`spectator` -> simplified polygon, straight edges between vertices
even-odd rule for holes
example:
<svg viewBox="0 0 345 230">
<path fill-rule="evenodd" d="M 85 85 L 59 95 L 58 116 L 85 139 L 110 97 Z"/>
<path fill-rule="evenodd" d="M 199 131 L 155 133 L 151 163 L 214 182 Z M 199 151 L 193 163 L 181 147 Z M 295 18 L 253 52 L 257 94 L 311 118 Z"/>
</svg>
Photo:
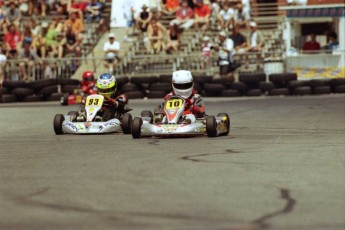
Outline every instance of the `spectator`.
<svg viewBox="0 0 345 230">
<path fill-rule="evenodd" d="M 321 49 L 319 42 L 316 41 L 316 35 L 314 34 L 310 34 L 310 41 L 305 42 L 303 46 L 303 51 L 317 51 Z"/>
<path fill-rule="evenodd" d="M 19 9 L 17 7 L 17 3 L 15 1 L 11 1 L 9 4 L 9 8 L 6 14 L 6 21 L 7 25 L 14 24 L 18 29 L 19 27 L 21 18 L 21 14 Z"/>
<path fill-rule="evenodd" d="M 183 0 L 180 6 L 176 12 L 176 18 L 170 22 L 177 25 L 182 29 L 188 29 L 193 26 L 194 20 L 194 15 L 193 11 L 188 5 L 187 1 L 185 0 Z"/>
<path fill-rule="evenodd" d="M 245 36 L 241 33 L 240 32 L 240 25 L 238 24 L 236 24 L 233 30 L 233 32 L 231 36 L 230 37 L 234 43 L 234 49 L 236 53 L 244 53 L 246 50 L 248 43 L 247 45 L 247 40 Z"/>
<path fill-rule="evenodd" d="M 32 15 L 35 11 L 37 15 L 40 11 L 41 16 L 44 17 L 46 16 L 47 4 L 48 0 L 29 0 L 29 15 Z"/>
<path fill-rule="evenodd" d="M 74 12 L 69 14 L 69 19 L 65 21 L 65 28 L 68 25 L 70 25 L 74 34 L 78 35 L 85 30 L 84 27 L 83 19 L 82 18 L 78 18 L 77 15 L 79 13 Z"/>
<path fill-rule="evenodd" d="M 128 37 L 130 33 L 134 33 L 135 31 L 135 17 L 134 19 L 135 11 L 135 5 L 134 0 L 128 0 L 123 2 L 122 8 L 124 13 L 124 18 L 125 18 L 127 23 L 127 27 L 126 34 L 124 38 L 124 41 L 128 42 L 132 42 L 132 39 Z M 132 31 L 132 32 L 129 31 L 133 30 Z"/>
<path fill-rule="evenodd" d="M 243 5 L 242 3 L 239 3 L 235 12 L 235 18 L 236 24 L 237 24 L 242 28 L 248 28 L 248 24 L 250 19 L 250 16 L 248 11 L 244 10 Z"/>
<path fill-rule="evenodd" d="M 6 50 L 9 51 L 9 58 L 14 58 L 18 53 L 19 48 L 22 40 L 22 36 L 21 35 L 17 30 L 16 26 L 13 24 L 11 24 L 8 29 L 9 31 L 5 34 L 4 41 L 5 45 L 6 43 Z"/>
<path fill-rule="evenodd" d="M 210 38 L 208 36 L 204 36 L 202 40 L 203 40 L 201 48 L 202 54 L 202 68 L 205 69 L 209 69 L 211 66 L 211 56 L 212 44 L 210 42 Z"/>
<path fill-rule="evenodd" d="M 167 53 L 171 53 L 176 52 L 179 50 L 180 40 L 180 32 L 176 24 L 170 23 L 169 28 L 169 29 L 167 32 L 167 37 L 168 41 L 167 42 L 166 49 Z"/>
<path fill-rule="evenodd" d="M 24 25 L 24 32 L 22 33 L 22 37 L 23 37 L 22 41 L 28 41 L 32 42 L 33 40 L 33 38 L 30 25 L 29 24 L 25 24 L 27 25 Z M 24 45 L 22 42 L 21 49 L 22 47 L 23 49 Z"/>
<path fill-rule="evenodd" d="M 336 33 L 334 32 L 330 32 L 328 35 L 328 39 L 329 41 L 326 47 L 327 49 L 331 50 L 338 49 L 339 47 L 338 37 Z"/>
<path fill-rule="evenodd" d="M 2 88 L 2 86 L 4 78 L 5 71 L 7 62 L 7 59 L 6 54 L 5 56 L 2 52 L 2 49 L 0 49 L 0 88 Z"/>
<path fill-rule="evenodd" d="M 6 33 L 7 31 L 6 19 L 7 15 L 6 17 L 6 13 L 0 6 L 0 29 L 4 32 L 2 33 Z"/>
<path fill-rule="evenodd" d="M 58 0 L 54 1 L 54 2 L 52 6 L 52 11 L 57 13 L 59 15 L 65 15 L 69 14 L 67 12 L 68 1 L 66 0 Z"/>
<path fill-rule="evenodd" d="M 179 7 L 179 0 L 167 0 L 165 1 L 166 3 L 162 5 L 162 12 L 167 15 L 171 15 L 176 13 L 176 12 Z"/>
<path fill-rule="evenodd" d="M 101 13 L 102 4 L 98 1 L 94 0 L 91 0 L 89 4 L 87 5 L 86 10 L 86 17 L 88 21 L 88 22 L 97 21 L 95 20 L 100 20 L 102 16 Z"/>
<path fill-rule="evenodd" d="M 66 31 L 65 36 L 66 42 L 64 51 L 65 55 L 67 53 L 71 53 L 78 57 L 82 56 L 81 55 L 81 49 L 82 37 L 77 35 L 73 30 L 73 29 L 72 25 L 68 24 L 66 28 Z"/>
<path fill-rule="evenodd" d="M 139 30 L 143 31 L 141 32 L 146 32 L 147 30 L 148 25 L 152 18 L 152 13 L 146 10 L 149 8 L 144 4 L 142 7 L 142 10 L 136 18 L 137 25 Z"/>
<path fill-rule="evenodd" d="M 226 3 L 225 3 L 222 10 L 218 13 L 218 18 L 219 24 L 221 28 L 221 29 L 225 30 L 232 29 L 234 25 L 234 21 L 235 13 L 234 9 L 230 8 L 228 4 Z"/>
<path fill-rule="evenodd" d="M 256 22 L 252 21 L 249 24 L 251 31 L 249 38 L 248 46 L 246 52 L 261 52 L 263 47 L 264 47 L 264 39 L 260 31 L 257 30 L 257 26 Z M 258 54 L 257 55 L 257 66 L 258 68 L 261 62 L 261 53 L 260 53 Z M 248 67 L 249 63 L 249 55 L 246 55 L 246 67 Z"/>
<path fill-rule="evenodd" d="M 47 22 L 42 22 L 37 34 L 35 33 L 33 33 L 33 43 L 32 45 L 34 49 L 35 49 L 37 53 L 41 58 L 45 58 L 47 54 L 46 40 L 45 37 L 48 31 L 49 25 Z"/>
<path fill-rule="evenodd" d="M 233 57 L 232 57 L 234 45 L 233 41 L 229 38 L 227 38 L 227 35 L 225 31 L 221 31 L 219 34 L 219 46 L 215 46 L 214 48 L 217 52 L 218 50 L 219 62 L 219 72 L 220 76 L 224 77 L 225 76 L 232 71 L 231 65 L 233 62 Z"/>
<path fill-rule="evenodd" d="M 24 39 L 23 44 L 24 42 L 24 47 L 19 50 L 18 58 L 23 60 L 19 63 L 20 71 L 22 75 L 22 80 L 33 80 L 32 75 L 34 69 L 33 69 L 35 64 L 34 61 L 39 61 L 40 64 L 42 64 L 39 57 L 34 49 L 31 49 L 31 42 L 29 41 L 25 41 Z M 27 69 L 28 67 L 28 71 L 27 73 Z"/>
<path fill-rule="evenodd" d="M 147 30 L 147 42 L 145 42 L 147 47 L 147 53 L 156 53 L 156 54 L 160 53 L 163 49 L 164 48 L 163 37 L 164 33 L 160 26 L 159 26 L 156 18 L 152 18 Z"/>
<path fill-rule="evenodd" d="M 153 12 L 153 17 L 156 17 L 158 20 L 161 16 L 162 7 L 161 4 L 161 0 L 149 0 L 149 3 L 150 11 Z"/>
<path fill-rule="evenodd" d="M 201 28 L 199 27 L 204 26 L 203 29 L 206 30 L 209 28 L 210 19 L 211 11 L 208 5 L 204 4 L 203 0 L 197 0 L 196 3 L 194 10 L 195 19 L 194 20 L 194 24 L 196 29 Z"/>
<path fill-rule="evenodd" d="M 111 73 L 113 72 L 116 66 L 120 60 L 119 55 L 120 48 L 120 44 L 119 42 L 115 40 L 115 35 L 114 33 L 110 33 L 108 36 L 108 40 L 109 39 L 104 45 L 103 49 L 105 53 L 105 63 L 104 65 L 109 71 Z"/>
<path fill-rule="evenodd" d="M 65 52 L 63 51 L 67 50 L 66 38 L 65 38 L 63 33 L 61 31 L 57 36 L 57 40 L 55 46 L 54 45 L 52 56 L 55 57 L 60 58 L 64 57 Z"/>
</svg>

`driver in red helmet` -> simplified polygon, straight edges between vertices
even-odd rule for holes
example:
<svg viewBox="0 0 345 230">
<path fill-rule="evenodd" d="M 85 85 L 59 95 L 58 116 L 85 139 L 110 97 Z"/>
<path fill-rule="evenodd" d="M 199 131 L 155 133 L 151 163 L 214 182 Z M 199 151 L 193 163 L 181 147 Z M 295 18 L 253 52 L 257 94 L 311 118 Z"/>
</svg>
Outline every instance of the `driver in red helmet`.
<svg viewBox="0 0 345 230">
<path fill-rule="evenodd" d="M 83 93 L 88 94 L 88 95 L 97 93 L 96 89 L 95 88 L 96 80 L 95 82 L 94 73 L 91 71 L 85 71 L 82 76 L 81 86 L 82 90 Z"/>
</svg>

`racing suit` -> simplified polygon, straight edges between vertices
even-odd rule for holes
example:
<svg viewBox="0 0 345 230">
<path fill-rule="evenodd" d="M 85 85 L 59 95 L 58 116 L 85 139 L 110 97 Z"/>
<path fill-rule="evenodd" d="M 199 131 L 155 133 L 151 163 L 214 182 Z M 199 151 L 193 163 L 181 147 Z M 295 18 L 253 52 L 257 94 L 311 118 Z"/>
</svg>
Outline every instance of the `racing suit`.
<svg viewBox="0 0 345 230">
<path fill-rule="evenodd" d="M 200 118 L 204 116 L 205 114 L 205 108 L 203 100 L 200 94 L 197 94 L 196 90 L 193 89 L 192 94 L 187 98 L 185 98 L 185 107 L 184 114 L 188 120 L 189 118 L 193 124 L 195 122 L 195 118 Z M 161 121 L 164 115 L 163 106 L 164 108 L 164 102 L 163 104 L 158 106 L 154 111 L 155 118 L 155 122 L 159 122 L 160 119 Z M 176 95 L 173 91 L 172 91 L 164 97 L 164 101 L 168 100 L 170 97 Z"/>
<path fill-rule="evenodd" d="M 93 80 L 92 82 L 88 81 L 82 81 L 81 84 L 81 88 L 83 93 L 87 95 L 94 94 L 98 91 L 95 88 L 95 83 Z"/>
<path fill-rule="evenodd" d="M 105 97 L 105 98 L 102 109 L 102 115 L 103 121 L 107 121 L 113 118 L 116 118 L 121 119 L 123 114 L 126 112 L 125 109 L 125 107 L 128 101 L 125 95 L 123 94 L 117 96 L 117 93 L 113 93 L 110 98 Z"/>
</svg>

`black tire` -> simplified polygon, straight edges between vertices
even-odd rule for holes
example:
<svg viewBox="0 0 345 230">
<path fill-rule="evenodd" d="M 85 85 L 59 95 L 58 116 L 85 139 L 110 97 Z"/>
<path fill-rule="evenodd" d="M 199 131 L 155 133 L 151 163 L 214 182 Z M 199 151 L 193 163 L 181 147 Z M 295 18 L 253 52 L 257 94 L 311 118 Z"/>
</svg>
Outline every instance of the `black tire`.
<svg viewBox="0 0 345 230">
<path fill-rule="evenodd" d="M 4 85 L 2 86 L 10 90 L 16 88 L 21 87 L 19 88 L 23 88 L 27 87 L 28 84 L 24 81 L 18 81 L 4 80 L 2 85 Z"/>
<path fill-rule="evenodd" d="M 269 91 L 269 95 L 275 96 L 280 95 L 290 95 L 290 92 L 288 88 L 276 88 L 274 89 L 273 89 Z"/>
<path fill-rule="evenodd" d="M 264 93 L 269 91 L 275 88 L 275 85 L 271 82 L 261 82 L 258 84 L 258 88 Z"/>
<path fill-rule="evenodd" d="M 279 74 L 270 74 L 269 77 L 269 81 L 276 83 L 286 83 L 293 80 L 297 80 L 297 74 L 293 73 L 283 73 Z"/>
<path fill-rule="evenodd" d="M 61 88 L 61 92 L 64 93 L 74 94 L 75 92 L 76 91 L 80 89 L 80 86 L 78 85 L 63 85 Z"/>
<path fill-rule="evenodd" d="M 124 134 L 131 134 L 132 130 L 132 115 L 129 113 L 125 113 L 122 118 L 122 129 Z"/>
<path fill-rule="evenodd" d="M 65 94 L 59 93 L 52 93 L 52 94 L 45 98 L 43 99 L 46 101 L 57 101 L 57 102 L 61 100 L 61 97 Z"/>
<path fill-rule="evenodd" d="M 228 90 L 223 90 L 221 94 L 222 97 L 236 97 L 241 96 L 241 94 L 238 90 L 234 89 L 226 89 Z"/>
<path fill-rule="evenodd" d="M 118 76 L 120 77 L 116 77 L 116 81 L 118 85 L 118 89 L 119 88 L 121 88 L 119 86 L 121 86 L 129 82 L 129 80 L 128 76 Z"/>
<path fill-rule="evenodd" d="M 57 83 L 63 85 L 72 85 L 79 86 L 80 84 L 80 80 L 76 79 L 62 78 L 61 78 L 57 80 Z"/>
<path fill-rule="evenodd" d="M 247 92 L 248 88 L 247 84 L 243 82 L 234 82 L 231 84 L 231 88 L 234 89 L 238 90 L 241 94 L 245 94 Z"/>
<path fill-rule="evenodd" d="M 217 135 L 217 125 L 216 120 L 214 116 L 208 116 L 206 119 L 206 132 L 209 138 L 210 137 L 216 137 Z"/>
<path fill-rule="evenodd" d="M 8 89 L 3 87 L 4 88 L 0 88 L 0 96 L 4 94 L 8 94 L 9 92 L 9 90 Z"/>
<path fill-rule="evenodd" d="M 194 83 L 193 86 L 194 89 L 198 92 L 202 92 L 203 88 L 204 89 L 202 85 L 203 84 L 198 83 Z"/>
<path fill-rule="evenodd" d="M 58 135 L 64 134 L 63 133 L 62 128 L 62 124 L 64 120 L 64 116 L 61 114 L 56 114 L 54 118 L 53 125 L 55 134 Z"/>
<path fill-rule="evenodd" d="M 60 99 L 60 104 L 64 106 L 68 105 L 68 94 L 63 94 L 61 98 Z"/>
<path fill-rule="evenodd" d="M 345 84 L 343 85 L 339 85 L 335 87 L 333 92 L 336 93 L 345 93 Z"/>
<path fill-rule="evenodd" d="M 3 94 L 1 97 L 1 102 L 6 103 L 10 103 L 17 102 L 17 99 L 15 95 L 9 94 Z"/>
<path fill-rule="evenodd" d="M 51 86 L 45 87 L 38 92 L 38 94 L 44 97 L 47 97 L 54 93 L 57 93 L 58 91 L 58 87 L 56 84 L 55 86 Z"/>
<path fill-rule="evenodd" d="M 335 78 L 330 80 L 330 84 L 333 89 L 337 86 L 340 85 L 345 85 L 345 78 Z"/>
<path fill-rule="evenodd" d="M 170 83 L 171 85 L 172 81 L 172 75 L 170 74 L 161 74 L 163 75 L 159 75 L 158 80 L 160 83 Z"/>
<path fill-rule="evenodd" d="M 127 83 L 121 86 L 123 87 L 120 88 L 120 92 L 125 93 L 125 92 L 138 91 L 138 87 L 134 84 L 130 83 Z"/>
<path fill-rule="evenodd" d="M 140 117 L 149 117 L 150 118 L 149 123 L 151 123 L 152 125 L 153 121 L 153 113 L 152 112 L 148 110 L 145 110 L 140 113 Z"/>
<path fill-rule="evenodd" d="M 202 96 L 207 97 L 220 97 L 222 92 L 223 91 L 211 91 L 203 90 L 201 93 Z"/>
<path fill-rule="evenodd" d="M 164 98 L 166 96 L 166 92 L 164 91 L 151 91 L 151 90 L 146 94 L 147 98 Z"/>
<path fill-rule="evenodd" d="M 141 127 L 143 123 L 142 119 L 139 117 L 135 117 L 132 122 L 132 130 L 131 128 L 132 137 L 135 139 L 137 139 L 141 137 Z"/>
<path fill-rule="evenodd" d="M 230 87 L 224 84 L 218 83 L 207 83 L 204 85 L 204 89 L 205 91 L 214 92 L 222 92 L 220 91 L 225 90 L 229 88 Z"/>
<path fill-rule="evenodd" d="M 221 77 L 212 79 L 211 83 L 216 83 L 229 84 L 233 83 L 235 79 L 233 75 L 232 75 L 225 77 Z"/>
<path fill-rule="evenodd" d="M 29 95 L 33 95 L 34 93 L 35 92 L 31 89 L 18 87 L 18 88 L 13 89 L 11 92 L 11 94 L 15 95 L 19 100 L 23 99 L 27 96 Z"/>
<path fill-rule="evenodd" d="M 325 86 L 329 86 L 330 84 L 330 79 L 313 79 L 315 80 L 310 80 L 309 85 L 314 88 L 315 87 Z"/>
<path fill-rule="evenodd" d="M 240 74 L 239 77 L 239 81 L 241 82 L 248 83 L 252 83 L 259 84 L 257 83 L 262 82 L 266 81 L 266 74 L 264 73 L 254 73 L 250 74 L 246 73 L 247 74 Z"/>
<path fill-rule="evenodd" d="M 171 91 L 172 89 L 172 84 L 170 83 L 165 83 L 167 82 L 163 83 L 158 82 L 156 83 L 152 83 L 150 87 L 150 91 L 162 91 L 166 92 L 166 93 Z"/>
<path fill-rule="evenodd" d="M 293 90 L 293 94 L 296 95 L 308 95 L 312 93 L 312 90 L 310 86 L 298 86 L 300 87 L 295 87 Z"/>
<path fill-rule="evenodd" d="M 31 82 L 28 83 L 28 87 L 32 89 L 36 92 L 38 92 L 45 87 L 56 85 L 58 84 L 56 79 L 41 79 L 43 80 L 39 80 Z"/>
<path fill-rule="evenodd" d="M 226 117 L 227 123 L 226 122 L 227 128 L 227 132 L 225 133 L 220 134 L 220 136 L 227 136 L 229 134 L 230 130 L 230 116 L 226 113 L 218 113 L 217 117 Z"/>
<path fill-rule="evenodd" d="M 143 84 L 147 83 L 149 84 L 154 83 L 158 81 L 158 78 L 153 76 L 150 76 L 146 77 L 132 77 L 130 80 L 131 83 L 136 84 Z"/>
<path fill-rule="evenodd" d="M 332 91 L 330 86 L 329 85 L 327 86 L 322 86 L 314 87 L 313 90 L 313 94 L 330 94 Z"/>
<path fill-rule="evenodd" d="M 262 93 L 260 89 L 251 89 L 247 91 L 246 95 L 249 96 L 261 96 Z"/>
<path fill-rule="evenodd" d="M 126 98 L 131 99 L 141 99 L 145 97 L 145 94 L 141 91 L 129 91 L 131 92 L 126 92 L 124 93 L 126 97 Z"/>
<path fill-rule="evenodd" d="M 29 95 L 25 97 L 23 101 L 24 102 L 38 102 L 42 101 L 42 98 L 38 95 Z"/>
<path fill-rule="evenodd" d="M 209 83 L 213 81 L 213 77 L 208 75 L 202 75 L 198 76 L 194 76 L 193 79 L 195 83 Z"/>
<path fill-rule="evenodd" d="M 311 86 L 310 85 L 310 81 L 308 80 L 291 80 L 293 81 L 289 81 L 287 85 L 288 88 L 293 89 L 297 87 Z"/>
</svg>

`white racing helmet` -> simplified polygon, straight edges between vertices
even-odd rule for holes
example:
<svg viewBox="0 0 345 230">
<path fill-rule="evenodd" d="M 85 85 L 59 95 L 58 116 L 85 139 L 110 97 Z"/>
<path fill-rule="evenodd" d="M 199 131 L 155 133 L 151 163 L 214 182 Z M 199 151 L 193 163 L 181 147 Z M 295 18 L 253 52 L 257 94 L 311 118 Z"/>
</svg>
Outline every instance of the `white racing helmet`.
<svg viewBox="0 0 345 230">
<path fill-rule="evenodd" d="M 184 70 L 177 70 L 179 71 L 174 71 L 172 75 L 172 87 L 174 91 L 175 94 L 180 96 L 184 98 L 189 98 L 187 97 L 191 96 L 193 89 L 193 77 L 190 71 Z"/>
</svg>

